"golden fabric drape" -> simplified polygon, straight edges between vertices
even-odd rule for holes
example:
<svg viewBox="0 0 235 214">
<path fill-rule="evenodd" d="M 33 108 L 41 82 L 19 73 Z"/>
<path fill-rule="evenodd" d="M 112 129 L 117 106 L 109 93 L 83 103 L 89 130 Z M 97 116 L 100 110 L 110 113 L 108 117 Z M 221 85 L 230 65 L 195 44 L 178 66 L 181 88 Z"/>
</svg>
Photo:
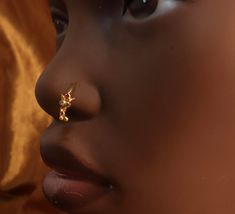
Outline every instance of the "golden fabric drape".
<svg viewBox="0 0 235 214">
<path fill-rule="evenodd" d="M 44 199 L 41 189 L 41 183 L 46 170 L 40 158 L 38 139 L 43 130 L 49 123 L 50 119 L 38 106 L 34 96 L 34 89 L 36 81 L 42 70 L 54 54 L 55 48 L 55 31 L 50 19 L 48 7 L 46 0 L 39 0 L 35 1 L 29 0 L 18 1 L 6 0 L 0 0 L 0 95 L 1 99 L 0 104 L 0 214 L 34 214 L 59 213 Z"/>
</svg>

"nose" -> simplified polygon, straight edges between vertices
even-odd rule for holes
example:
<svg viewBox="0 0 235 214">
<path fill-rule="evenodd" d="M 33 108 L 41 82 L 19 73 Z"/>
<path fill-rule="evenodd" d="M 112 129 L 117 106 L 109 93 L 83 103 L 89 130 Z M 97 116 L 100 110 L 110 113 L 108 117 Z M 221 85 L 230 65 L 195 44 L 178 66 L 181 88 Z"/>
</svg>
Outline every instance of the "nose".
<svg viewBox="0 0 235 214">
<path fill-rule="evenodd" d="M 59 119 L 61 113 L 60 111 L 61 105 L 60 103 L 61 99 L 61 95 L 65 95 L 69 90 L 69 89 L 73 88 L 72 95 L 73 101 L 71 101 L 71 105 L 66 111 L 66 117 L 68 117 L 70 121 L 82 120 L 86 120 L 95 116 L 100 113 L 101 105 L 101 98 L 98 89 L 92 81 L 89 81 L 88 78 L 68 77 L 67 81 L 63 77 L 63 71 L 58 71 L 56 75 L 51 68 L 47 68 L 43 73 L 37 82 L 36 86 L 35 91 L 36 98 L 40 106 L 50 115 L 55 119 Z"/>
<path fill-rule="evenodd" d="M 75 85 L 75 89 L 72 95 L 75 100 L 71 101 L 71 106 L 68 108 L 66 113 L 69 118 L 73 120 L 82 120 L 94 117 L 96 115 L 100 112 L 102 107 L 100 91 L 96 80 L 100 79 L 98 70 L 105 68 L 105 64 L 107 61 L 107 57 L 104 53 L 108 48 L 107 35 L 108 37 L 110 28 L 106 26 L 107 20 L 111 23 L 122 16 L 124 5 L 124 0 L 89 0 L 85 1 L 78 1 L 68 2 L 68 10 L 71 10 L 71 25 L 62 46 L 58 51 L 57 55 L 47 67 L 39 79 L 36 85 L 35 92 L 36 98 L 40 106 L 55 119 L 58 119 L 60 115 L 60 100 L 62 94 L 66 94 L 71 87 Z M 77 21 L 80 25 L 74 25 Z M 100 54 L 95 54 L 93 53 L 102 53 Z"/>
</svg>

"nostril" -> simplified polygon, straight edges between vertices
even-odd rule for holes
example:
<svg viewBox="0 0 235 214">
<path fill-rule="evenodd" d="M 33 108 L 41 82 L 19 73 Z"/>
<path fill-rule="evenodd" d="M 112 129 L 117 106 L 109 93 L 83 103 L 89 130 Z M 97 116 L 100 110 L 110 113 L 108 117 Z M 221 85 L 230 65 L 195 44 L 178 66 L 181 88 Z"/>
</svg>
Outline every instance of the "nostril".
<svg viewBox="0 0 235 214">
<path fill-rule="evenodd" d="M 93 84 L 84 81 L 79 83 L 79 80 L 75 90 L 73 94 L 73 96 L 75 99 L 72 103 L 71 107 L 68 110 L 68 115 L 69 117 L 70 115 L 71 121 L 81 120 L 85 120 L 90 119 L 95 116 L 99 114 L 101 109 L 101 98 L 100 93 L 97 87 Z"/>
<path fill-rule="evenodd" d="M 81 113 L 83 112 L 79 113 L 75 110 L 77 109 L 70 108 L 72 109 L 68 109 L 67 114 L 68 119 L 69 117 L 69 122 L 75 122 L 79 120 L 79 121 L 83 121 L 91 119 L 93 116 L 91 114 L 85 113 Z"/>
</svg>

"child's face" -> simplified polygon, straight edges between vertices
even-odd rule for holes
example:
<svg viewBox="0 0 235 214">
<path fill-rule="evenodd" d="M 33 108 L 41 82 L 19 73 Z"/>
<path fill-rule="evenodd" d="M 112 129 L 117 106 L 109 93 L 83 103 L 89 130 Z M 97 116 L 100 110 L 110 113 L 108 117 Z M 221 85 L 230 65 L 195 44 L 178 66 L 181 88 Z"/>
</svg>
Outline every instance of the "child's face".
<svg viewBox="0 0 235 214">
<path fill-rule="evenodd" d="M 65 32 L 58 35 L 58 53 L 44 72 L 37 84 L 36 93 L 39 104 L 56 119 L 42 137 L 41 146 L 42 156 L 49 166 L 67 175 L 62 178 L 56 174 L 49 175 L 44 182 L 44 190 L 48 198 L 58 206 L 70 213 L 135 214 L 194 214 L 198 213 L 209 214 L 223 213 L 230 214 L 235 213 L 235 38 L 235 0 L 150 0 L 145 4 L 138 0 L 131 1 L 127 11 L 122 17 L 123 0 L 66 0 L 66 5 L 69 15 L 69 25 Z M 59 122 L 59 103 L 60 95 L 66 92 L 73 83 L 77 83 L 71 108 L 67 112 L 70 122 Z M 78 163 L 82 161 L 88 167 L 103 175 L 102 184 L 97 184 L 98 178 L 92 179 L 81 168 Z M 62 33 L 65 20 L 53 10 L 58 30 Z M 65 13 L 61 0 L 53 0 L 50 5 Z M 76 176 L 73 181 L 68 177 L 71 173 Z M 110 190 L 104 193 L 105 188 Z"/>
</svg>

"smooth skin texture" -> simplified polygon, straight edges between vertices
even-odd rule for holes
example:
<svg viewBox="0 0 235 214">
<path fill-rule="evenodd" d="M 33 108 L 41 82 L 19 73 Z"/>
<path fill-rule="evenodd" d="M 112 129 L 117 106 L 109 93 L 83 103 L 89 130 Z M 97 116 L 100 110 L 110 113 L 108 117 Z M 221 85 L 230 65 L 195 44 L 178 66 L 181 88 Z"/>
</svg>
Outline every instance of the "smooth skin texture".
<svg viewBox="0 0 235 214">
<path fill-rule="evenodd" d="M 69 25 L 65 33 L 58 37 L 58 52 L 41 76 L 36 87 L 36 96 L 41 107 L 55 119 L 44 135 L 41 146 L 46 150 L 49 142 L 54 146 L 59 145 L 71 151 L 75 156 L 84 160 L 110 180 L 114 187 L 113 195 L 105 200 L 91 204 L 82 210 L 76 210 L 70 213 L 135 214 L 222 214 L 234 214 L 235 210 L 235 53 L 235 0 L 160 0 L 154 13 L 146 17 L 134 17 L 128 12 L 122 16 L 123 1 L 119 0 L 110 1 L 86 0 L 66 0 L 65 4 L 69 15 Z M 63 123 L 58 120 L 60 94 L 65 92 L 72 83 L 78 83 L 75 94 L 76 99 L 70 113 L 71 122 Z M 51 5 L 65 11 L 60 0 L 53 0 Z"/>
</svg>

